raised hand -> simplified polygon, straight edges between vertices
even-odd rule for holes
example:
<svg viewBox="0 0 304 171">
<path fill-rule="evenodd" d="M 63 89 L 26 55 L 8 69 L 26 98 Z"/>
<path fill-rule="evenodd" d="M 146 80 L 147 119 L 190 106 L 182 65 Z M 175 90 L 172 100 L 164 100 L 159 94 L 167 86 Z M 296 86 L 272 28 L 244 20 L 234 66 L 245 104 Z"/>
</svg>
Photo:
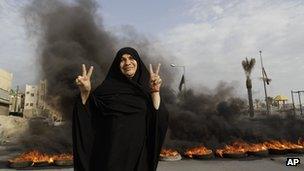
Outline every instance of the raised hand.
<svg viewBox="0 0 304 171">
<path fill-rule="evenodd" d="M 159 92 L 160 90 L 160 86 L 161 88 L 162 81 L 159 75 L 159 72 L 161 64 L 159 63 L 157 68 L 155 72 L 154 73 L 153 68 L 151 64 L 149 65 L 150 79 L 150 84 L 152 94 L 154 92 Z"/>
<path fill-rule="evenodd" d="M 93 71 L 93 67 L 92 65 L 88 71 L 87 73 L 86 67 L 83 63 L 82 65 L 82 75 L 80 75 L 76 78 L 75 82 L 76 80 L 76 85 L 78 86 L 81 93 L 81 95 L 88 95 L 90 93 L 91 89 L 91 76 Z"/>
</svg>

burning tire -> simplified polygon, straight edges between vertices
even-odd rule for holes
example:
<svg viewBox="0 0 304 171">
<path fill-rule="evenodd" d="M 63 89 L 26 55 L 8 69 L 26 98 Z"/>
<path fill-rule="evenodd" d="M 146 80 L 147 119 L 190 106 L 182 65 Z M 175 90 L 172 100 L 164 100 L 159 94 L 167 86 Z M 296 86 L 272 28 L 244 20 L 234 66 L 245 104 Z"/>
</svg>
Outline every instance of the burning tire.
<svg viewBox="0 0 304 171">
<path fill-rule="evenodd" d="M 298 154 L 304 154 L 304 148 L 292 148 L 294 149 L 289 149 L 288 151 L 289 153 Z"/>
<path fill-rule="evenodd" d="M 223 153 L 223 157 L 226 158 L 244 158 L 248 155 L 245 153 Z"/>
<path fill-rule="evenodd" d="M 34 161 L 33 166 L 38 167 L 50 166 L 50 163 L 47 161 L 38 161 L 40 162 L 35 162 Z"/>
<path fill-rule="evenodd" d="M 160 157 L 160 160 L 163 161 L 178 161 L 182 159 L 181 155 L 176 155 L 178 156 L 172 156 Z"/>
<path fill-rule="evenodd" d="M 65 153 L 49 155 L 50 154 L 43 153 L 37 150 L 33 150 L 31 151 L 25 152 L 17 156 L 13 159 L 8 160 L 9 164 L 9 167 L 16 168 L 36 167 L 41 167 L 54 165 L 61 166 L 69 166 L 73 165 L 73 155 L 69 153 Z"/>
<path fill-rule="evenodd" d="M 73 160 L 56 160 L 54 161 L 55 165 L 60 166 L 72 166 L 73 164 Z"/>
<path fill-rule="evenodd" d="M 177 161 L 182 159 L 181 155 L 175 150 L 169 149 L 162 149 L 159 157 L 159 160 L 164 161 Z"/>
<path fill-rule="evenodd" d="M 188 150 L 184 153 L 184 157 L 191 159 L 210 159 L 214 157 L 213 152 L 212 150 L 205 148 L 207 147 L 201 146 L 197 146 L 199 147 L 195 147 L 187 149 Z"/>
<path fill-rule="evenodd" d="M 304 153 L 304 147 L 299 143 L 297 144 L 290 141 L 284 140 L 272 140 L 264 142 L 268 149 L 270 154 L 279 155 L 283 155 L 289 153 Z"/>
<path fill-rule="evenodd" d="M 262 150 L 260 151 L 248 151 L 247 154 L 250 155 L 260 157 L 264 157 L 268 156 L 269 153 L 268 150 Z"/>
<path fill-rule="evenodd" d="M 211 153 L 202 155 L 193 155 L 192 159 L 193 158 L 194 159 L 206 160 L 214 158 L 214 156 L 212 152 Z"/>
<path fill-rule="evenodd" d="M 8 164 L 9 167 L 14 168 L 23 168 L 28 167 L 32 165 L 32 162 L 30 161 L 19 161 L 13 162 L 15 161 L 9 161 Z"/>
<path fill-rule="evenodd" d="M 269 154 L 278 155 L 284 155 L 288 153 L 288 149 L 268 149 L 269 153 Z"/>
<path fill-rule="evenodd" d="M 248 150 L 249 144 L 247 143 L 242 140 L 238 140 L 228 145 L 226 145 L 222 148 L 220 148 L 216 150 L 216 155 L 222 158 L 243 158 L 247 156 L 247 153 L 246 153 Z"/>
</svg>

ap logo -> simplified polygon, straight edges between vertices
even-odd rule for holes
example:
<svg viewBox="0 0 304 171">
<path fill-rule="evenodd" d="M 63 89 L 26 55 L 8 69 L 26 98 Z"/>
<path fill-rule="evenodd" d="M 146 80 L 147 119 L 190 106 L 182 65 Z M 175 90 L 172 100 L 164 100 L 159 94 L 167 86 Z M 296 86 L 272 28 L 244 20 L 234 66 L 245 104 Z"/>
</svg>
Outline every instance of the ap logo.
<svg viewBox="0 0 304 171">
<path fill-rule="evenodd" d="M 287 158 L 286 162 L 286 166 L 298 166 L 296 165 L 300 164 L 300 159 L 298 158 Z"/>
</svg>

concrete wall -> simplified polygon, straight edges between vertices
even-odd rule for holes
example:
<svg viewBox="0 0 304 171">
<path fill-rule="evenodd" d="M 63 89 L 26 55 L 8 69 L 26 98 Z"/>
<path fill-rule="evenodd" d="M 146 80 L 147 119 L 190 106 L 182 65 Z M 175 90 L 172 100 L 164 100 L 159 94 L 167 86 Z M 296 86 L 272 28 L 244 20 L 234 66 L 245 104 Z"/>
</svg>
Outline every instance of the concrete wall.
<svg viewBox="0 0 304 171">
<path fill-rule="evenodd" d="M 17 95 L 13 94 L 15 95 L 11 95 L 10 99 L 10 103 L 9 110 L 11 112 L 23 112 L 24 106 L 24 97 L 25 97 L 24 93 L 18 93 Z"/>
<path fill-rule="evenodd" d="M 47 84 L 46 80 L 41 80 L 38 86 L 38 104 L 37 102 L 38 106 L 36 106 L 40 109 L 44 109 L 46 106 L 46 102 L 45 104 L 47 91 Z"/>
<path fill-rule="evenodd" d="M 24 110 L 32 109 L 36 109 L 37 108 L 38 96 L 38 86 L 34 85 L 27 85 L 26 83 L 25 93 Z"/>
<path fill-rule="evenodd" d="M 10 96 L 10 92 L 12 84 L 13 74 L 8 72 L 2 69 L 0 69 L 0 115 L 8 115 L 9 113 Z"/>
<path fill-rule="evenodd" d="M 8 115 L 9 113 L 9 105 L 0 105 L 0 115 Z"/>
<path fill-rule="evenodd" d="M 2 69 L 0 69 L 0 88 L 8 92 L 11 90 L 13 75 L 14 74 L 10 73 L 9 72 Z"/>
<path fill-rule="evenodd" d="M 40 81 L 38 85 L 26 85 L 25 91 L 24 106 L 23 116 L 27 118 L 42 116 L 44 111 L 46 107 L 45 99 L 46 101 L 46 88 L 47 84 L 46 80 L 42 80 L 44 81 Z"/>
</svg>

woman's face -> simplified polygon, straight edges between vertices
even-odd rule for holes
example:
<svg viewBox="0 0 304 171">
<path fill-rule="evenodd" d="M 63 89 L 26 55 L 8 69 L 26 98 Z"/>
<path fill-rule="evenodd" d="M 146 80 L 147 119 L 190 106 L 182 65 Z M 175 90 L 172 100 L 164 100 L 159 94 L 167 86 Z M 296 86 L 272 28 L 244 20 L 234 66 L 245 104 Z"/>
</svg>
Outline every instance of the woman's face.
<svg viewBox="0 0 304 171">
<path fill-rule="evenodd" d="M 137 68 L 137 61 L 129 54 L 123 54 L 121 58 L 120 65 L 120 69 L 123 75 L 124 74 L 126 77 L 131 78 L 135 75 Z"/>
</svg>

